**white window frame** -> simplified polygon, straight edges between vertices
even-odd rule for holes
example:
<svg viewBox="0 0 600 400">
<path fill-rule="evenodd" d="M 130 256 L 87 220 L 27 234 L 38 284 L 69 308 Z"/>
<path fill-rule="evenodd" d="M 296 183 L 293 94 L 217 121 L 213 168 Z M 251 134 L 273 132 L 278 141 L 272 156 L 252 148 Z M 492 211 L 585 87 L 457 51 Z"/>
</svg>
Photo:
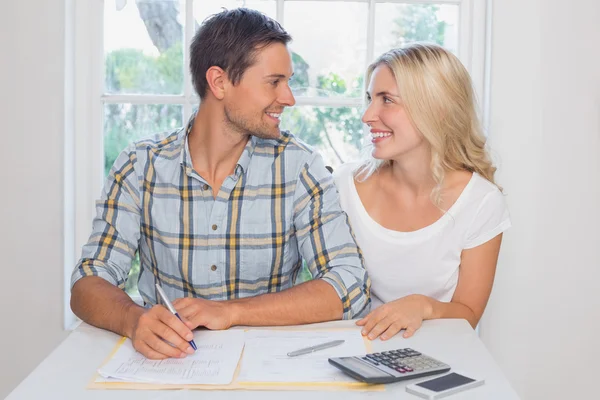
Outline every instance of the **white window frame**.
<svg viewBox="0 0 600 400">
<path fill-rule="evenodd" d="M 78 321 L 70 309 L 70 275 L 91 232 L 96 200 L 100 193 L 104 177 L 103 130 L 102 124 L 104 103 L 157 104 L 183 104 L 183 122 L 189 118 L 193 107 L 198 101 L 189 77 L 188 61 L 188 50 L 194 33 L 193 0 L 185 0 L 186 21 L 184 35 L 184 91 L 182 95 L 104 95 L 103 32 L 104 0 L 65 0 L 66 26 L 65 111 L 65 203 L 64 228 L 65 232 L 64 261 L 65 286 L 64 293 L 64 329 L 72 329 Z M 367 64 L 374 59 L 375 7 L 377 3 L 426 4 L 450 4 L 459 6 L 458 56 L 471 74 L 483 113 L 484 126 L 488 127 L 489 109 L 489 91 L 492 0 L 354 0 L 351 2 L 366 2 L 369 6 L 367 29 Z M 301 106 L 362 107 L 362 99 L 345 97 L 321 98 L 300 96 L 296 98 L 296 105 Z M 285 2 L 305 0 L 276 0 L 276 18 L 285 28 L 284 13 Z M 348 1 L 344 0 L 308 0 L 313 2 L 324 1 Z"/>
</svg>

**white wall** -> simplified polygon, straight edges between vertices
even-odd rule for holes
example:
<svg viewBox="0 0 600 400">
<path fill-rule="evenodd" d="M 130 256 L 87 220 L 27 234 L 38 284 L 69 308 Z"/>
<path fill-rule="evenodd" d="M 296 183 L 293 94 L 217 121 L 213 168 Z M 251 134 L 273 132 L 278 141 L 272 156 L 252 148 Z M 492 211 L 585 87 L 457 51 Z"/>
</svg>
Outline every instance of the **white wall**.
<svg viewBox="0 0 600 400">
<path fill-rule="evenodd" d="M 595 383 L 600 357 L 599 327 L 600 289 L 600 167 L 598 159 L 600 147 L 600 62 L 595 50 L 600 42 L 600 2 L 589 0 L 498 0 L 494 1 L 493 39 L 491 143 L 501 162 L 499 180 L 505 187 L 514 225 L 505 238 L 495 288 L 482 325 L 483 339 L 523 399 L 560 399 L 584 397 Z M 2 191 L 0 198 L 0 249 L 2 270 L 0 352 L 2 359 L 17 360 L 18 367 L 0 373 L 0 399 L 7 395 L 66 335 L 62 330 L 63 269 L 62 188 L 64 89 L 64 0 L 5 1 L 0 14 L 0 46 L 2 53 L 0 65 L 0 110 L 3 146 L 0 168 Z M 577 388 L 565 382 L 582 382 Z M 559 371 L 565 378 L 556 380 Z"/>
<path fill-rule="evenodd" d="M 494 5 L 492 63 L 491 143 L 501 161 L 500 181 L 505 186 L 514 226 L 506 235 L 493 294 L 482 325 L 483 340 L 523 399 L 564 399 L 587 398 L 598 380 L 600 352 L 599 328 L 600 312 L 600 162 L 600 59 L 597 49 L 600 44 L 600 3 L 596 0 L 495 0 Z"/>
<path fill-rule="evenodd" d="M 16 368 L 2 368 L 0 375 L 0 398 L 4 398 L 66 335 L 62 330 L 63 268 L 62 190 L 63 186 L 62 160 L 63 156 L 64 12 L 64 0 L 28 0 L 24 1 L 3 1 L 0 16 L 0 46 L 2 50 L 0 65 L 0 121 L 2 154 L 0 158 L 0 182 L 1 186 L 0 207 L 0 305 L 2 309 L 0 335 L 0 359 L 16 361 Z"/>
</svg>

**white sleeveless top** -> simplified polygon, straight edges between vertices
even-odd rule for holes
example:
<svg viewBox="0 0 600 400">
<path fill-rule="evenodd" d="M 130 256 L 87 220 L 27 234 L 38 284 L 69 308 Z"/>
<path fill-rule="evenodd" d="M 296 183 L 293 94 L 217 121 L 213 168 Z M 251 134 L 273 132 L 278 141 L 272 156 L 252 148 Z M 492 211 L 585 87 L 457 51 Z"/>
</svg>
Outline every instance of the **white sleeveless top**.
<svg viewBox="0 0 600 400">
<path fill-rule="evenodd" d="M 497 187 L 475 172 L 455 203 L 440 219 L 428 226 L 413 232 L 400 232 L 384 228 L 369 216 L 358 195 L 352 173 L 357 164 L 351 163 L 341 166 L 334 173 L 335 182 L 338 189 L 343 210 L 348 214 L 357 242 L 363 253 L 371 282 L 372 310 L 382 304 L 413 294 L 422 294 L 443 302 L 450 302 L 457 285 L 461 253 L 463 249 L 470 249 L 485 243 L 511 227 L 509 214 L 504 197 Z"/>
</svg>

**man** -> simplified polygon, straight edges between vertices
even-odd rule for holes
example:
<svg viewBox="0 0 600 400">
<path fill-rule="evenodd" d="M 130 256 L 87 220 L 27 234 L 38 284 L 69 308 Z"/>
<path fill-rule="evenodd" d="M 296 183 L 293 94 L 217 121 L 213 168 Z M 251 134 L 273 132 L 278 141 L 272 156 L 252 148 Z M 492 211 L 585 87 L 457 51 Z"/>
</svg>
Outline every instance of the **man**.
<svg viewBox="0 0 600 400">
<path fill-rule="evenodd" d="M 370 285 L 360 252 L 355 243 L 345 215 L 340 209 L 337 192 L 320 156 L 290 134 L 279 130 L 280 118 L 284 108 L 295 104 L 289 85 L 293 70 L 287 43 L 292 39 L 278 23 L 255 11 L 237 9 L 219 13 L 203 23 L 191 44 L 191 73 L 202 104 L 187 126 L 165 137 L 139 141 L 120 154 L 107 179 L 94 221 L 93 232 L 73 273 L 71 306 L 75 314 L 88 323 L 129 337 L 138 351 L 150 358 L 184 357 L 193 352 L 188 343 L 195 328 L 226 329 L 234 325 L 291 325 L 354 317 L 368 306 Z M 122 291 L 137 249 L 140 255 L 141 269 L 138 287 L 147 309 L 137 305 Z M 159 303 L 154 283 L 160 283 L 182 318 L 182 322 Z M 292 287 L 304 257 L 315 280 Z"/>
</svg>

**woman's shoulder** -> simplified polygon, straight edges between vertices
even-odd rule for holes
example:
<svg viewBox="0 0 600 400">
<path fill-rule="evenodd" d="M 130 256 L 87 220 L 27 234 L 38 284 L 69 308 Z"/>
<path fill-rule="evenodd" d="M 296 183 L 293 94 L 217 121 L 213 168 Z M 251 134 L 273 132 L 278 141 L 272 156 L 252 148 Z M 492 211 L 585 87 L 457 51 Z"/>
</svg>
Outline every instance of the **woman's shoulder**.
<svg viewBox="0 0 600 400">
<path fill-rule="evenodd" d="M 469 249 L 481 245 L 511 227 L 510 215 L 504 193 L 493 183 L 475 173 L 473 177 L 474 181 L 470 196 L 470 208 L 471 217 L 466 236 L 466 242 L 464 248 Z"/>
<path fill-rule="evenodd" d="M 471 200 L 480 203 L 487 199 L 493 199 L 497 202 L 504 199 L 504 195 L 497 185 L 491 182 L 482 176 L 475 172 L 474 171 L 471 184 L 470 196 Z"/>
<path fill-rule="evenodd" d="M 334 169 L 333 174 L 334 180 L 337 186 L 345 186 L 351 177 L 353 178 L 354 174 L 356 170 L 360 165 L 360 163 L 356 161 L 352 162 L 347 162 L 335 168 Z"/>
</svg>

